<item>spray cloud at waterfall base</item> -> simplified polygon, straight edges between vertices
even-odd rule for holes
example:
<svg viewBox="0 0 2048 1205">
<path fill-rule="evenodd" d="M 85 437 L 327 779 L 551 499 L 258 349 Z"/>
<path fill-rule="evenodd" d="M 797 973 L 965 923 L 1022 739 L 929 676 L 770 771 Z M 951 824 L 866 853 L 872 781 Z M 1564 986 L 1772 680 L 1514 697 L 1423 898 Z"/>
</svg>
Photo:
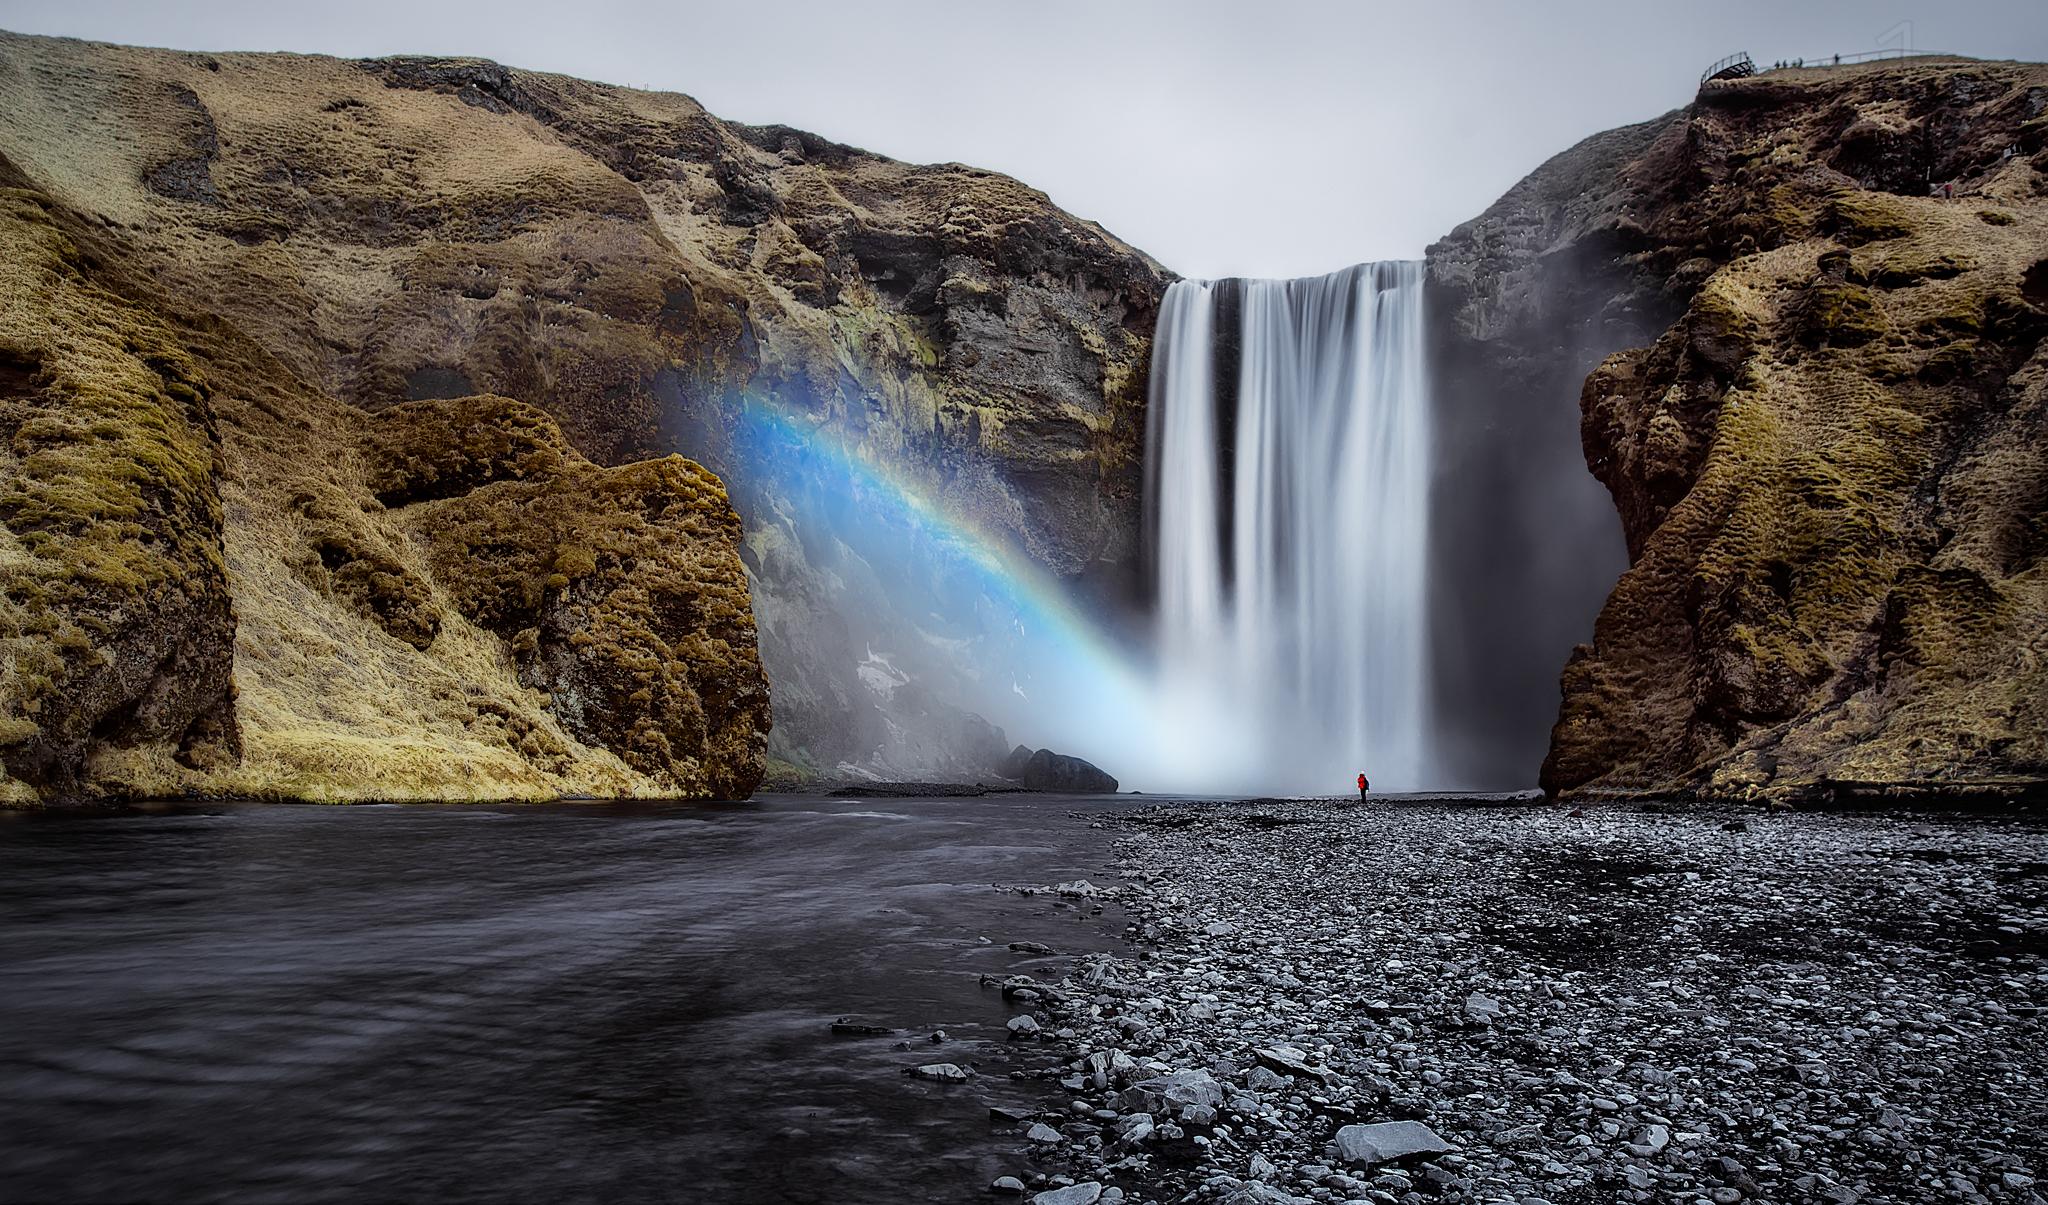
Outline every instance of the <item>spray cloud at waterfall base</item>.
<svg viewBox="0 0 2048 1205">
<path fill-rule="evenodd" d="M 795 413 L 757 399 L 746 406 L 740 440 L 755 480 L 776 480 L 782 514 L 757 517 L 835 567 L 842 610 L 882 637 L 866 646 L 859 678 L 878 693 L 925 689 L 1002 727 L 1010 739 L 1088 758 L 1131 786 L 1153 791 L 1338 793 L 1364 768 L 1379 789 L 1419 789 L 1432 779 L 1426 746 L 1425 607 L 1428 399 L 1423 369 L 1420 264 L 1383 262 L 1302 280 L 1183 281 L 1168 291 L 1155 346 L 1146 456 L 1146 497 L 1157 591 L 1152 647 L 1132 648 L 1066 598 L 1058 584 L 974 523 L 933 502 L 916 482 Z"/>
<path fill-rule="evenodd" d="M 1152 781 L 1156 765 L 1143 754 L 1159 745 L 1152 695 L 1137 662 L 1066 598 L 1056 582 L 975 523 L 935 501 L 917 479 L 799 409 L 754 396 L 742 408 L 733 434 L 752 491 L 747 554 L 750 573 L 775 575 L 775 560 L 792 544 L 831 580 L 830 617 L 858 634 L 856 681 L 885 705 L 883 723 L 898 730 L 941 724 L 940 716 L 962 709 L 1002 728 L 1006 739 L 1085 758 L 1127 780 Z M 921 742 L 928 750 L 942 743 L 937 732 L 911 730 L 886 733 L 880 767 L 819 766 L 829 775 L 880 771 L 890 777 L 930 776 L 932 760 L 892 764 L 885 750 Z M 949 777 L 971 779 L 992 777 L 1003 749 L 976 762 L 959 761 Z M 757 610 L 774 607 L 774 591 L 756 590 Z M 764 629 L 785 621 L 766 610 L 760 616 Z"/>
</svg>

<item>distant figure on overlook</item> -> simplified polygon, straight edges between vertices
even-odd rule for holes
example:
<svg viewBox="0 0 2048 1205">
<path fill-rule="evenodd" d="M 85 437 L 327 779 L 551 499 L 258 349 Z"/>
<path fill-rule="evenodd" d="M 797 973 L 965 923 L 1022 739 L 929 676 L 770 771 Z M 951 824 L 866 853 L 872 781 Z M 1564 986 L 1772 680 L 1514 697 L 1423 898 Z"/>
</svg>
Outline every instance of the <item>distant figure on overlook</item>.
<svg viewBox="0 0 2048 1205">
<path fill-rule="evenodd" d="M 1365 773 L 1361 771 L 1356 778 L 1361 803 L 1365 802 L 1369 788 L 1369 781 Z"/>
</svg>

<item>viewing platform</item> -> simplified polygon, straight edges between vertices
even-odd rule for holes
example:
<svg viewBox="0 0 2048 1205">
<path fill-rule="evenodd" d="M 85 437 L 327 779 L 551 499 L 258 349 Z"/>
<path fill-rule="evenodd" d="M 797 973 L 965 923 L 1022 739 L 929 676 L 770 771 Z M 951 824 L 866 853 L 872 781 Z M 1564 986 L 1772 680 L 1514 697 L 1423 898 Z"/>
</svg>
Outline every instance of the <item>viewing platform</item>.
<svg viewBox="0 0 2048 1205">
<path fill-rule="evenodd" d="M 1834 54 L 1812 59 L 1796 58 L 1779 60 L 1766 67 L 1759 67 L 1748 52 L 1737 52 L 1714 62 L 1700 77 L 1701 88 L 1713 82 L 1745 79 L 1775 71 L 1821 69 L 1913 59 L 1952 59 L 1968 57 L 1945 52 L 1920 50 L 1900 47 L 1888 48 L 1845 54 Z"/>
</svg>

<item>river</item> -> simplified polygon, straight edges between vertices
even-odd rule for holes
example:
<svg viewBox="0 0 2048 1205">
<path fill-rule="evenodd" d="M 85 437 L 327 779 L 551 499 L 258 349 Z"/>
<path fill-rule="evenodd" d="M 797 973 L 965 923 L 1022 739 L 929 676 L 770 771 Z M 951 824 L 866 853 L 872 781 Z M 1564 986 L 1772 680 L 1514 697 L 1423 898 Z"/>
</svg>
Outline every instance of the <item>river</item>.
<svg viewBox="0 0 2048 1205">
<path fill-rule="evenodd" d="M 48 1201 L 881 1201 L 978 1199 L 996 1174 L 1026 1174 L 1015 1137 L 990 1133 L 986 1105 L 1058 1102 L 1006 1073 L 1035 1055 L 1003 1040 L 1011 1009 L 977 978 L 988 971 L 1054 976 L 1066 959 L 1010 953 L 1009 941 L 1040 941 L 1061 954 L 1116 948 L 1122 918 L 1082 902 L 994 889 L 1112 875 L 1110 850 L 1085 816 L 1120 803 L 1017 795 L 969 800 L 769 798 L 746 804 L 351 807 L 212 805 L 135 812 L 16 814 L 0 822 L 0 1199 Z M 928 1084 L 901 1074 L 915 1063 L 973 1060 L 983 1073 L 967 1085 Z M 893 1038 L 838 1038 L 827 1027 L 842 1014 L 904 1031 Z"/>
</svg>

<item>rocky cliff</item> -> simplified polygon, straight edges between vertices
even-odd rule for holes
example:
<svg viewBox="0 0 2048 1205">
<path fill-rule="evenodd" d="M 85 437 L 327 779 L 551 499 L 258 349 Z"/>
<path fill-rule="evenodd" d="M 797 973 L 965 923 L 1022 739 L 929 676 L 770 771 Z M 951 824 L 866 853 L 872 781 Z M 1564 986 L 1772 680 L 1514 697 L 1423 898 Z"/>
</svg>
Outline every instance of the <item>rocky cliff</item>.
<svg viewBox="0 0 2048 1205">
<path fill-rule="evenodd" d="M 1580 447 L 1578 399 L 1584 377 L 1610 353 L 1651 342 L 1678 316 L 1680 302 L 1664 290 L 1661 275 L 1641 264 L 1628 214 L 1632 199 L 1623 169 L 1681 118 L 1677 114 L 1596 136 L 1548 161 L 1478 217 L 1427 250 L 1426 323 L 1436 422 L 1431 557 L 1435 723 L 1449 785 L 1477 789 L 1523 789 L 1545 754 L 1556 715 L 1558 673 L 1574 646 L 1589 637 L 1603 599 L 1628 562 L 1612 499 L 1586 471 Z"/>
<path fill-rule="evenodd" d="M 1695 104 L 1669 118 L 1597 139 L 1560 159 L 1439 249 L 1465 336 L 1483 341 L 1550 322 L 1594 337 L 1535 348 L 1534 372 L 1552 380 L 1592 349 L 1613 351 L 1585 381 L 1580 401 L 1585 457 L 1618 509 L 1630 564 L 1601 609 L 1592 641 L 1573 652 L 1542 781 L 1550 789 L 1643 788 L 1800 795 L 1828 782 L 2011 783 L 2048 774 L 2048 462 L 2039 453 L 2048 420 L 2048 69 L 2024 64 L 1913 60 L 1872 66 L 1782 72 L 1704 86 Z M 1670 324 L 1625 350 L 1600 346 L 1658 326 Z"/>
<path fill-rule="evenodd" d="M 227 671 L 230 598 L 249 629 L 229 487 L 274 492 L 269 475 L 303 464 L 243 462 L 241 429 L 266 423 L 391 448 L 386 432 L 510 424 L 581 490 L 675 491 L 636 510 L 719 540 L 717 482 L 689 466 L 640 463 L 680 452 L 723 478 L 740 515 L 761 651 L 776 697 L 775 753 L 805 771 L 870 768 L 904 777 L 998 760 L 1007 742 L 968 713 L 945 657 L 960 641 L 896 599 L 828 475 L 839 461 L 878 467 L 915 501 L 970 519 L 994 544 L 1093 600 L 1127 601 L 1133 589 L 1145 367 L 1163 273 L 1143 256 L 1013 180 L 959 165 L 912 167 L 789 129 L 726 124 L 681 95 L 639 92 L 464 60 L 185 54 L 0 34 L 0 148 L 38 204 L 72 215 L 151 307 L 166 303 L 262 363 L 267 402 L 223 419 L 222 393 L 257 389 L 216 373 L 211 388 L 160 405 L 165 455 L 221 458 L 222 472 L 184 474 L 194 530 L 226 523 L 224 565 L 180 544 L 162 544 L 163 607 L 213 617 L 215 636 L 178 655 L 211 657 L 208 699 L 239 683 L 246 735 L 256 645 L 243 638 Z M 414 656 L 435 620 L 462 614 L 465 639 L 509 642 L 519 689 L 547 693 L 553 727 L 624 722 L 638 691 L 679 708 L 619 750 L 739 742 L 759 689 L 729 677 L 730 698 L 693 708 L 684 672 L 564 667 L 561 651 L 616 605 L 618 632 L 653 633 L 660 665 L 693 664 L 671 635 L 701 629 L 742 646 L 729 594 L 703 607 L 610 572 L 641 556 L 638 534 L 587 531 L 566 486 L 500 479 L 474 464 L 434 471 L 477 487 L 460 498 L 386 484 L 366 451 L 337 461 L 362 476 L 303 520 L 344 530 L 344 561 L 299 574 L 323 600 L 358 600 Z M 462 581 L 454 525 L 470 545 L 522 558 L 485 582 Z M 890 657 L 927 668 L 912 690 L 875 690 L 862 667 Z M 539 509 L 572 553 L 562 567 L 510 519 Z M 469 595 L 521 577 L 570 582 L 504 607 Z M 673 568 L 675 582 L 716 578 L 713 558 Z M 162 634 L 142 639 L 158 663 L 173 651 Z M 755 438 L 762 412 L 788 440 Z M 384 522 L 394 499 L 421 517 Z"/>
</svg>

